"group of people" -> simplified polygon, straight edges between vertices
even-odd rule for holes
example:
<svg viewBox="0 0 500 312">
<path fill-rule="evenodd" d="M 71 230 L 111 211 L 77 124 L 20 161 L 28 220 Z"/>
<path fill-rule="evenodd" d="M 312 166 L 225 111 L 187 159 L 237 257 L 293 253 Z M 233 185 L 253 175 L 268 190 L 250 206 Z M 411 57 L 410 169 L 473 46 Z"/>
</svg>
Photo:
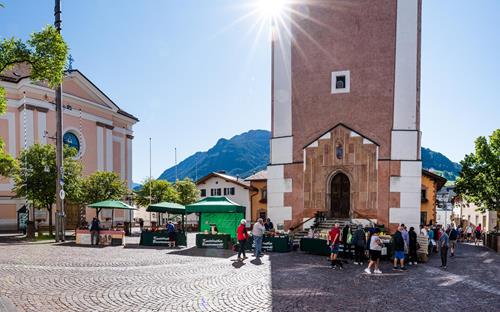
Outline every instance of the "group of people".
<svg viewBox="0 0 500 312">
<path fill-rule="evenodd" d="M 420 226 L 420 233 L 416 232 L 414 227 L 407 228 L 404 224 L 400 224 L 396 232 L 392 235 L 393 255 L 393 270 L 398 271 L 407 271 L 407 265 L 417 265 L 418 261 L 418 253 L 439 253 L 441 258 L 441 268 L 446 269 L 447 265 L 448 253 L 450 253 L 452 258 L 456 253 L 457 243 L 461 236 L 459 229 L 449 226 L 445 229 L 441 227 Z M 350 226 L 346 225 L 342 230 L 337 222 L 328 234 L 327 244 L 330 246 L 331 257 L 330 255 L 331 268 L 336 269 L 343 269 L 343 263 L 338 258 L 342 243 L 342 258 L 352 258 L 352 248 L 354 248 L 354 259 L 353 263 L 356 265 L 364 265 L 367 253 L 369 261 L 365 272 L 368 274 L 381 274 L 382 272 L 379 267 L 380 259 L 383 254 L 387 254 L 387 250 L 380 236 L 380 229 L 376 228 L 367 229 L 359 228 L 352 232 Z"/>
<path fill-rule="evenodd" d="M 256 258 L 260 258 L 262 255 L 262 244 L 265 231 L 270 231 L 274 230 L 274 225 L 268 217 L 265 223 L 261 217 L 254 224 L 252 229 L 252 233 L 253 239 L 255 246 L 255 252 L 254 254 Z M 237 229 L 237 238 L 239 246 L 237 260 L 242 261 L 248 258 L 245 252 L 245 248 L 249 235 L 246 228 L 246 220 L 242 219 Z"/>
</svg>

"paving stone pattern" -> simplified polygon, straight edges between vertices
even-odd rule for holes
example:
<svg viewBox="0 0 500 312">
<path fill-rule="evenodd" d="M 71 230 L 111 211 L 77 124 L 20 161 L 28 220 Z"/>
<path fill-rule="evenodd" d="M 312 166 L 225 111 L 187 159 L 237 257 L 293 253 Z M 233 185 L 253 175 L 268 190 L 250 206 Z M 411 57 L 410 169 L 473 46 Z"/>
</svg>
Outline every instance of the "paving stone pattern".
<svg viewBox="0 0 500 312">
<path fill-rule="evenodd" d="M 329 268 L 325 257 L 309 255 L 296 252 L 266 256 L 259 262 L 246 260 L 243 265 L 233 261 L 234 255 L 229 251 L 205 251 L 194 248 L 175 252 L 159 249 L 126 248 L 118 247 L 94 248 L 49 244 L 16 244 L 2 243 L 0 247 L 0 301 L 14 304 L 18 311 L 421 311 L 456 311 L 458 306 L 471 311 L 500 311 L 500 256 L 479 247 L 462 245 L 458 256 L 450 261 L 448 271 L 438 269 L 438 257 L 432 257 L 430 264 L 417 266 L 404 273 L 390 271 L 388 262 L 382 268 L 385 273 L 380 276 L 362 274 L 362 268 L 349 263 L 344 271 L 334 271 Z"/>
</svg>

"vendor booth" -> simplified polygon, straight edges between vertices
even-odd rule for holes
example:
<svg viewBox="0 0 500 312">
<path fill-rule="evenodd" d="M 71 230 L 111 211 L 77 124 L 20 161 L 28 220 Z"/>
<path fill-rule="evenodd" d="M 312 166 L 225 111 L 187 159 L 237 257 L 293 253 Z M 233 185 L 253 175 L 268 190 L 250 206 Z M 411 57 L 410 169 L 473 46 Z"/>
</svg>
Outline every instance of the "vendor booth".
<svg viewBox="0 0 500 312">
<path fill-rule="evenodd" d="M 125 210 L 136 210 L 136 208 L 130 206 L 120 201 L 112 200 L 108 200 L 89 205 L 88 207 L 96 209 L 96 217 L 99 218 L 99 213 L 104 209 L 108 209 L 112 210 L 112 216 L 110 224 L 105 223 L 101 223 L 100 228 L 98 232 L 99 239 L 98 239 L 100 247 L 101 246 L 120 245 L 124 244 L 125 231 L 123 229 L 115 228 L 114 225 L 114 209 Z M 92 245 L 91 236 L 91 232 L 89 228 L 82 228 L 76 230 L 76 244 L 81 245 Z"/>
<path fill-rule="evenodd" d="M 245 218 L 245 207 L 238 204 L 225 197 L 207 197 L 195 203 L 186 206 L 186 213 L 199 213 L 199 228 L 202 233 L 197 234 L 196 241 L 197 248 L 222 248 L 226 249 L 230 247 L 231 240 L 236 240 L 236 230 L 239 225 L 241 220 Z"/>
<path fill-rule="evenodd" d="M 159 203 L 150 205 L 146 210 L 148 212 L 152 212 L 171 215 L 181 215 L 182 217 L 180 228 L 177 228 L 173 235 L 167 232 L 166 227 L 160 229 L 158 228 L 154 230 L 143 230 L 141 233 L 140 245 L 151 246 L 166 246 L 170 247 L 181 246 L 187 246 L 187 239 L 184 227 L 184 225 L 186 210 L 184 206 L 176 203 L 166 202 Z"/>
<path fill-rule="evenodd" d="M 291 251 L 291 241 L 288 235 L 284 234 L 272 233 L 266 233 L 263 238 L 262 245 L 262 250 L 268 252 L 287 252 Z M 247 242 L 246 246 L 246 250 L 253 250 L 255 247 L 253 240 L 253 234 Z"/>
</svg>

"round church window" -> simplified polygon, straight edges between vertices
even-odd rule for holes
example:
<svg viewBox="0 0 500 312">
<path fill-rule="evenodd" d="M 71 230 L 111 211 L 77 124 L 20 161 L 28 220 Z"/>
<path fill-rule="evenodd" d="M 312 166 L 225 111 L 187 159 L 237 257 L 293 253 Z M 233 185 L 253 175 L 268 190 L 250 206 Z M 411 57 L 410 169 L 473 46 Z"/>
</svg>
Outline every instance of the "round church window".
<svg viewBox="0 0 500 312">
<path fill-rule="evenodd" d="M 343 146 L 340 144 L 339 143 L 336 147 L 336 151 L 335 151 L 337 159 L 342 159 L 343 157 Z"/>
<path fill-rule="evenodd" d="M 66 132 L 63 137 L 63 141 L 66 146 L 76 149 L 79 154 L 80 152 L 80 142 L 78 138 L 74 133 L 70 132 Z"/>
</svg>

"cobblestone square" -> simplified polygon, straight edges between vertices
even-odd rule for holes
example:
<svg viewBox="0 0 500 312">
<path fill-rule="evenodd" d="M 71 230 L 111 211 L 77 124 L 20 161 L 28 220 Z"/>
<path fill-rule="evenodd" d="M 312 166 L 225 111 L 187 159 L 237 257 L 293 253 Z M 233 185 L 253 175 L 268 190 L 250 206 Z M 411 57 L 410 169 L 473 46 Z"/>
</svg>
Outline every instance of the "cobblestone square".
<svg viewBox="0 0 500 312">
<path fill-rule="evenodd" d="M 15 305 L 18 311 L 455 311 L 459 308 L 471 311 L 500 311 L 500 256 L 481 247 L 461 245 L 457 257 L 450 259 L 447 271 L 439 270 L 439 257 L 433 256 L 428 264 L 421 264 L 403 273 L 391 271 L 389 262 L 385 262 L 382 267 L 384 273 L 380 276 L 363 274 L 364 268 L 348 263 L 343 271 L 331 270 L 325 257 L 304 254 L 297 252 L 267 255 L 258 263 L 251 257 L 242 264 L 233 261 L 235 257 L 231 251 L 200 250 L 195 248 L 180 251 L 115 247 L 99 248 L 79 247 L 68 245 L 17 243 L 0 243 L 0 310 L 11 311 Z"/>
</svg>

